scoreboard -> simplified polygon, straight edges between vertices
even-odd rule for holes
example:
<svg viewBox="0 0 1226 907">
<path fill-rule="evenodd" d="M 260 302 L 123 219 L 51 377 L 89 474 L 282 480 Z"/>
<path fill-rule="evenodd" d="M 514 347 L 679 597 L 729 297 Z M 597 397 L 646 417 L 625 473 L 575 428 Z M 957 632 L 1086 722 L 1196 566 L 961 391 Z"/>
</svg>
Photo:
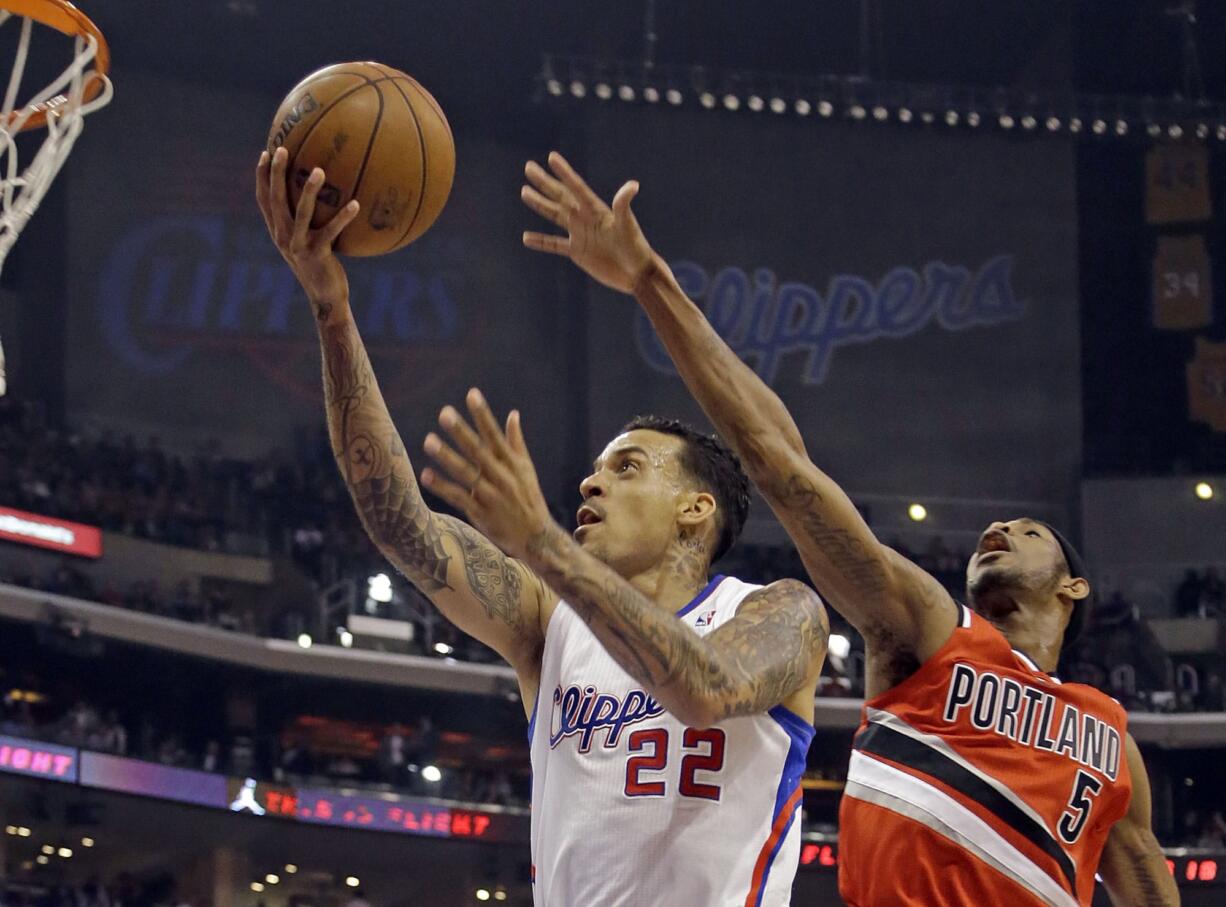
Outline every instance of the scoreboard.
<svg viewBox="0 0 1226 907">
<path fill-rule="evenodd" d="M 1167 867 L 1181 888 L 1205 888 L 1226 887 L 1226 853 L 1220 853 L 1180 848 L 1169 850 L 1166 861 Z M 810 836 L 801 841 L 800 870 L 837 872 L 839 851 L 837 841 L 829 836 Z"/>
</svg>

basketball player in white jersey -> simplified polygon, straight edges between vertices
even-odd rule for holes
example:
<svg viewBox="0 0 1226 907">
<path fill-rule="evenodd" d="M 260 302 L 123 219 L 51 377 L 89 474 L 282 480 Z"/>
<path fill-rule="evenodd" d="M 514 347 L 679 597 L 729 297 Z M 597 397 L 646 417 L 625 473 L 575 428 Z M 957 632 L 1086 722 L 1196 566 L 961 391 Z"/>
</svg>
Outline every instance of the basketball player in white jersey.
<svg viewBox="0 0 1226 907">
<path fill-rule="evenodd" d="M 583 500 L 573 537 L 549 516 L 515 412 L 502 431 L 479 392 L 470 390 L 467 403 L 475 429 L 452 407 L 443 408 L 438 421 L 451 443 L 432 433 L 424 446 L 442 469 L 423 471 L 423 482 L 478 526 L 429 510 L 421 495 L 406 450 L 391 420 L 350 311 L 346 273 L 331 249 L 335 239 L 358 212 L 354 203 L 317 231 L 309 227 L 323 172 L 311 174 L 294 215 L 286 200 L 285 151 L 257 165 L 257 198 L 271 236 L 308 295 L 320 334 L 328 425 L 337 461 L 367 532 L 379 548 L 458 627 L 498 651 L 516 670 L 529 720 L 533 776 L 532 849 L 535 903 L 540 907 L 787 905 L 798 859 L 800 782 L 812 733 L 813 700 L 829 633 L 823 606 L 810 588 L 790 580 L 759 587 L 721 576 L 708 580 L 709 567 L 736 539 L 748 508 L 748 483 L 737 459 L 722 443 L 671 421 L 646 417 L 633 422 L 601 452 L 580 488 Z"/>
</svg>

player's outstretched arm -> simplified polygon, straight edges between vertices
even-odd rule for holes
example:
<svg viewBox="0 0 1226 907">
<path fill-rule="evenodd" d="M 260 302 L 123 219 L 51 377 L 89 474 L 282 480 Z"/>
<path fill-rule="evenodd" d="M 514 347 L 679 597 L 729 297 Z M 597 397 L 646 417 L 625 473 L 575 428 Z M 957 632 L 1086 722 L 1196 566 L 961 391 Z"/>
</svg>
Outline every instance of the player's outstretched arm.
<svg viewBox="0 0 1226 907">
<path fill-rule="evenodd" d="M 431 512 L 422 498 L 407 452 L 393 424 L 350 309 L 346 274 L 332 247 L 339 234 L 358 213 L 356 200 L 320 229 L 311 230 L 310 222 L 323 174 L 318 168 L 308 179 L 293 218 L 286 197 L 286 152 L 280 148 L 272 159 L 264 153 L 257 168 L 257 200 L 276 245 L 307 292 L 321 340 L 327 422 L 334 455 L 364 527 L 379 549 L 458 627 L 498 651 L 520 672 L 535 670 L 543 642 L 540 615 L 549 594 L 538 577 L 521 564 L 511 560 L 472 527 L 452 517 Z"/>
<path fill-rule="evenodd" d="M 1180 902 L 1178 888 L 1152 829 L 1151 818 L 1151 791 L 1145 766 L 1137 744 L 1130 734 L 1126 736 L 1125 756 L 1132 781 L 1131 803 L 1127 814 L 1112 827 L 1102 854 L 1099 871 L 1115 907 L 1176 907 Z"/>
<path fill-rule="evenodd" d="M 530 184 L 521 190 L 521 198 L 534 211 L 567 231 L 566 236 L 529 232 L 522 239 L 528 248 L 566 256 L 603 284 L 634 296 L 651 320 L 686 384 L 720 433 L 739 454 L 750 477 L 788 531 L 813 578 L 827 600 L 873 643 L 904 643 L 922 658 L 945 642 L 957 619 L 948 594 L 935 579 L 879 542 L 843 490 L 811 461 L 797 426 L 778 396 L 732 351 L 679 286 L 666 263 L 649 245 L 629 205 L 640 187 L 633 181 L 625 183 L 607 206 L 558 153 L 553 152 L 548 161 L 551 172 L 530 161 L 525 172 Z"/>
<path fill-rule="evenodd" d="M 550 515 L 523 437 L 518 411 L 510 413 L 504 434 L 479 390 L 470 390 L 467 401 L 475 430 L 450 406 L 440 414 L 440 423 L 455 447 L 431 433 L 424 447 L 446 475 L 430 467 L 421 474 L 426 486 L 466 513 L 470 520 L 508 553 L 522 559 L 571 605 L 620 665 L 678 719 L 693 726 L 706 726 L 730 717 L 759 713 L 779 704 L 798 691 L 814 688 L 826 651 L 829 624 L 819 598 L 806 586 L 793 580 L 778 581 L 747 597 L 734 618 L 703 639 L 652 601 L 621 576 L 585 550 Z"/>
</svg>

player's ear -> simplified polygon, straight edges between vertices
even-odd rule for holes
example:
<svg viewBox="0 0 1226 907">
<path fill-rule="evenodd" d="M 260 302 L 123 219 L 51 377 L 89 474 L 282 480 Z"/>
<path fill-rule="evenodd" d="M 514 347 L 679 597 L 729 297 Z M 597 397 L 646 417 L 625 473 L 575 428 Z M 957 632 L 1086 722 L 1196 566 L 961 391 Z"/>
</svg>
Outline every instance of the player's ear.
<svg viewBox="0 0 1226 907">
<path fill-rule="evenodd" d="M 708 520 L 714 520 L 717 508 L 716 499 L 708 492 L 692 492 L 683 496 L 678 503 L 678 522 L 683 526 L 696 526 Z"/>
<path fill-rule="evenodd" d="M 1090 593 L 1090 587 L 1088 581 L 1083 578 L 1066 578 L 1062 583 L 1060 589 L 1060 594 L 1074 602 L 1084 600 Z"/>
</svg>

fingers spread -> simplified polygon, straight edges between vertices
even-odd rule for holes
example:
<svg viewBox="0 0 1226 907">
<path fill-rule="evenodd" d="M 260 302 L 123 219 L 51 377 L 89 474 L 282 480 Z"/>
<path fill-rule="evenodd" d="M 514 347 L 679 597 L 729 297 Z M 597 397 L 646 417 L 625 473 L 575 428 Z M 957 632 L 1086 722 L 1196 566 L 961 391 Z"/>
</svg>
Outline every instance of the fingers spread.
<svg viewBox="0 0 1226 907">
<path fill-rule="evenodd" d="M 426 452 L 450 477 L 463 486 L 470 488 L 481 478 L 481 470 L 479 466 L 469 461 L 433 433 L 429 433 L 426 438 L 423 447 Z"/>
<path fill-rule="evenodd" d="M 270 157 L 267 151 L 263 151 L 259 158 L 256 169 L 256 178 L 255 192 L 258 206 L 268 228 L 272 231 L 273 225 L 270 214 L 270 187 L 269 183 Z"/>
<path fill-rule="evenodd" d="M 554 173 L 582 206 L 593 212 L 599 213 L 607 210 L 607 206 L 558 152 L 551 152 L 548 160 L 550 167 Z"/>
<path fill-rule="evenodd" d="M 472 516 L 470 509 L 476 502 L 475 496 L 470 494 L 466 488 L 444 478 L 431 468 L 422 471 L 421 478 L 422 484 L 453 507 Z"/>
<path fill-rule="evenodd" d="M 282 146 L 274 152 L 270 165 L 270 183 L 272 201 L 285 205 L 288 210 L 288 201 L 286 191 L 286 172 L 288 160 L 288 153 Z"/>
<path fill-rule="evenodd" d="M 311 220 L 314 214 L 316 198 L 324 181 L 324 171 L 317 167 L 309 175 L 299 200 L 295 217 L 292 245 L 303 249 L 309 241 L 310 237 Z"/>
<path fill-rule="evenodd" d="M 526 247 L 537 251 L 546 252 L 563 256 L 570 256 L 570 238 L 528 231 L 523 233 L 523 243 Z"/>
<path fill-rule="evenodd" d="M 358 216 L 360 205 L 357 199 L 351 199 L 319 232 L 319 241 L 330 248 L 343 231 Z"/>
<path fill-rule="evenodd" d="M 527 455 L 527 448 L 522 429 L 521 416 L 519 410 L 512 410 L 508 416 L 506 426 L 506 433 L 509 445 L 514 452 L 523 455 Z"/>
<path fill-rule="evenodd" d="M 284 148 L 278 148 L 272 156 L 268 170 L 268 213 L 275 242 L 279 244 L 288 243 L 292 230 L 292 219 L 287 197 L 286 172 L 288 153 Z"/>
<path fill-rule="evenodd" d="M 522 186 L 521 191 L 521 200 L 533 211 L 560 227 L 566 227 L 565 216 L 561 207 L 558 203 L 551 201 L 535 189 L 529 186 Z"/>
<path fill-rule="evenodd" d="M 525 175 L 532 185 L 548 198 L 554 201 L 560 201 L 567 193 L 565 186 L 534 161 L 529 161 L 525 167 Z"/>
<path fill-rule="evenodd" d="M 452 439 L 460 453 L 469 461 L 478 465 L 482 465 L 484 454 L 482 440 L 453 406 L 446 406 L 441 410 L 438 421 L 440 425 Z"/>
<path fill-rule="evenodd" d="M 482 439 L 490 450 L 504 458 L 508 450 L 506 439 L 484 397 L 477 388 L 471 388 L 467 395 L 466 400 L 469 411 L 473 418 Z"/>
<path fill-rule="evenodd" d="M 638 182 L 631 180 L 622 185 L 614 197 L 612 204 L 612 208 L 615 214 L 622 216 L 630 214 L 630 205 L 632 201 L 637 195 L 640 188 Z"/>
</svg>

